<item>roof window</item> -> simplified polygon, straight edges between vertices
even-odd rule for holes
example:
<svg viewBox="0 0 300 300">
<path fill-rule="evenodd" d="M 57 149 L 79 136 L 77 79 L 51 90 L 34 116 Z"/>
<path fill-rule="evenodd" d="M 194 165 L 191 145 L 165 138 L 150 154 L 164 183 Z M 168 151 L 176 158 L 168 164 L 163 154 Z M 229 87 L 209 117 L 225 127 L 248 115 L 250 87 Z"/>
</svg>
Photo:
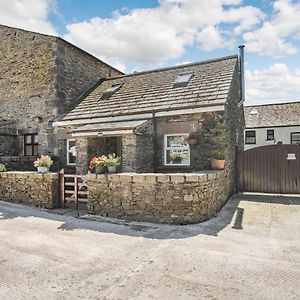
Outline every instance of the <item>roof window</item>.
<svg viewBox="0 0 300 300">
<path fill-rule="evenodd" d="M 106 100 L 110 98 L 122 85 L 122 83 L 115 83 L 117 84 L 113 84 L 105 91 L 104 92 L 100 99 L 101 100 Z"/>
<path fill-rule="evenodd" d="M 184 74 L 180 74 L 176 79 L 173 85 L 173 88 L 182 87 L 188 86 L 187 85 L 191 79 L 193 75 L 192 73 L 186 73 Z"/>
</svg>

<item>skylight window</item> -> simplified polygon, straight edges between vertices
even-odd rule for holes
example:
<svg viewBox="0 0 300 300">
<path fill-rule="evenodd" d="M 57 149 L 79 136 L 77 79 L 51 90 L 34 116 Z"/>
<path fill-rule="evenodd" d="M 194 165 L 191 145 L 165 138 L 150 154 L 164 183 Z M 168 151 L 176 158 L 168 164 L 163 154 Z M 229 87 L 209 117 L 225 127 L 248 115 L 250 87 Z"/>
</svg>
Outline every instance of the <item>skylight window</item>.
<svg viewBox="0 0 300 300">
<path fill-rule="evenodd" d="M 184 74 L 180 74 L 176 79 L 173 85 L 173 88 L 182 87 L 188 86 L 187 85 L 191 79 L 193 75 L 192 73 L 186 73 Z"/>
<path fill-rule="evenodd" d="M 112 86 L 108 88 L 103 94 L 100 100 L 106 100 L 110 98 L 122 85 L 122 83 L 117 83 L 112 85 L 110 85 Z"/>
</svg>

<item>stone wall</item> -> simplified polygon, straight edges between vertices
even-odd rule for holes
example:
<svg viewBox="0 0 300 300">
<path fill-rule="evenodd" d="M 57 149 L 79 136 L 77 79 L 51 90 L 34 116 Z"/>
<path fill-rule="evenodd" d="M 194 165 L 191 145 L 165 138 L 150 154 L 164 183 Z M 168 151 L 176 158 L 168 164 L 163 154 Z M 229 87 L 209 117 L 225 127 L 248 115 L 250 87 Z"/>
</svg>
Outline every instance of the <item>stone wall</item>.
<svg viewBox="0 0 300 300">
<path fill-rule="evenodd" d="M 126 135 L 122 137 L 122 168 L 123 172 L 154 172 L 154 150 L 153 139 L 151 135 L 141 135 L 129 134 L 131 135 Z"/>
<path fill-rule="evenodd" d="M 224 111 L 219 112 L 209 112 L 186 115 L 183 115 L 158 118 L 156 122 L 156 133 L 157 131 L 156 140 L 157 148 L 156 152 L 157 162 L 157 170 L 191 171 L 196 171 L 211 168 L 210 163 L 211 151 L 216 148 L 224 148 L 227 144 L 227 129 L 224 120 Z M 186 134 L 192 133 L 197 135 L 198 143 L 190 146 L 190 166 L 164 166 L 164 134 L 178 134 Z"/>
<path fill-rule="evenodd" d="M 12 155 L 16 154 L 14 148 L 15 150 L 16 140 L 16 136 L 14 135 L 3 133 L 0 132 L 0 156 L 5 155 Z"/>
<path fill-rule="evenodd" d="M 39 153 L 58 156 L 57 136 L 52 127 L 52 122 L 58 115 L 71 109 L 79 100 L 80 96 L 98 80 L 105 77 L 121 73 L 89 54 L 65 41 L 60 38 L 0 25 L 0 50 L 1 54 L 0 67 L 0 119 L 10 119 L 15 120 L 18 134 L 13 151 L 18 155 L 23 155 L 23 134 L 30 133 L 38 133 L 39 143 Z"/>
<path fill-rule="evenodd" d="M 128 173 L 108 175 L 88 175 L 88 184 L 89 188 L 88 203 L 88 207 L 89 213 L 112 217 L 121 218 L 132 220 L 176 224 L 183 224 L 201 222 L 215 215 L 226 202 L 231 194 L 229 175 L 224 171 L 208 171 L 206 172 L 187 174 L 136 174 Z"/>
<path fill-rule="evenodd" d="M 41 174 L 34 172 L 4 172 L 0 174 L 0 199 L 5 201 L 22 204 L 32 205 L 37 207 L 50 208 L 54 208 L 58 207 L 59 203 L 59 177 L 57 173 L 53 173 Z"/>
</svg>

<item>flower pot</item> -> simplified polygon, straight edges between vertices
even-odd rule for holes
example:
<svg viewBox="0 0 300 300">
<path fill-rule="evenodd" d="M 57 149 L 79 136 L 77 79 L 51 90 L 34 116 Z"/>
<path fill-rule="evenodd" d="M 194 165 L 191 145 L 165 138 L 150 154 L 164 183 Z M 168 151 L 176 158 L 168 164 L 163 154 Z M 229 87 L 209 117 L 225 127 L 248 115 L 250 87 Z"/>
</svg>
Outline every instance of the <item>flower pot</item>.
<svg viewBox="0 0 300 300">
<path fill-rule="evenodd" d="M 189 138 L 188 140 L 187 138 L 187 143 L 190 145 L 196 145 L 198 142 L 199 141 L 195 138 Z"/>
<path fill-rule="evenodd" d="M 212 169 L 217 170 L 223 170 L 225 165 L 225 160 L 223 160 L 211 159 L 211 165 Z"/>
<path fill-rule="evenodd" d="M 116 173 L 117 167 L 115 166 L 110 166 L 106 167 L 108 168 L 108 173 L 113 174 L 111 173 Z"/>
<path fill-rule="evenodd" d="M 106 170 L 105 167 L 106 166 L 98 166 L 95 168 L 96 174 L 104 174 Z"/>
<path fill-rule="evenodd" d="M 38 174 L 39 173 L 47 173 L 49 170 L 49 168 L 47 167 L 37 167 Z"/>
</svg>

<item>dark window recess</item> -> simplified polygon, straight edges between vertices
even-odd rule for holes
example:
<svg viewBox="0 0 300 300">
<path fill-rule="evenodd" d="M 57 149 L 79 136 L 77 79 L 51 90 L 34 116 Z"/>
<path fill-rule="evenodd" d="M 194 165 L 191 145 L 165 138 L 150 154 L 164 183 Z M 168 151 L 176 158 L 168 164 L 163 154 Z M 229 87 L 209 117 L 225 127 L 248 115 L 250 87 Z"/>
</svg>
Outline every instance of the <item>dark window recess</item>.
<svg viewBox="0 0 300 300">
<path fill-rule="evenodd" d="M 27 156 L 34 156 L 38 155 L 38 135 L 36 134 L 25 134 L 24 137 L 24 155 Z"/>
<path fill-rule="evenodd" d="M 122 85 L 121 83 L 116 83 L 118 84 L 114 84 L 105 91 L 101 97 L 100 100 L 106 100 L 110 98 L 116 91 L 120 89 Z"/>
<path fill-rule="evenodd" d="M 253 131 L 246 131 L 245 134 L 245 144 L 256 144 L 256 133 L 253 129 Z"/>
<path fill-rule="evenodd" d="M 192 73 L 187 73 L 185 74 L 180 74 L 176 79 L 173 85 L 173 88 L 182 87 L 188 86 L 187 85 L 190 81 L 193 75 Z"/>
<path fill-rule="evenodd" d="M 291 144 L 300 144 L 300 132 L 294 132 L 296 133 L 291 133 Z"/>
<path fill-rule="evenodd" d="M 274 140 L 274 130 L 267 130 L 267 140 Z"/>
</svg>

